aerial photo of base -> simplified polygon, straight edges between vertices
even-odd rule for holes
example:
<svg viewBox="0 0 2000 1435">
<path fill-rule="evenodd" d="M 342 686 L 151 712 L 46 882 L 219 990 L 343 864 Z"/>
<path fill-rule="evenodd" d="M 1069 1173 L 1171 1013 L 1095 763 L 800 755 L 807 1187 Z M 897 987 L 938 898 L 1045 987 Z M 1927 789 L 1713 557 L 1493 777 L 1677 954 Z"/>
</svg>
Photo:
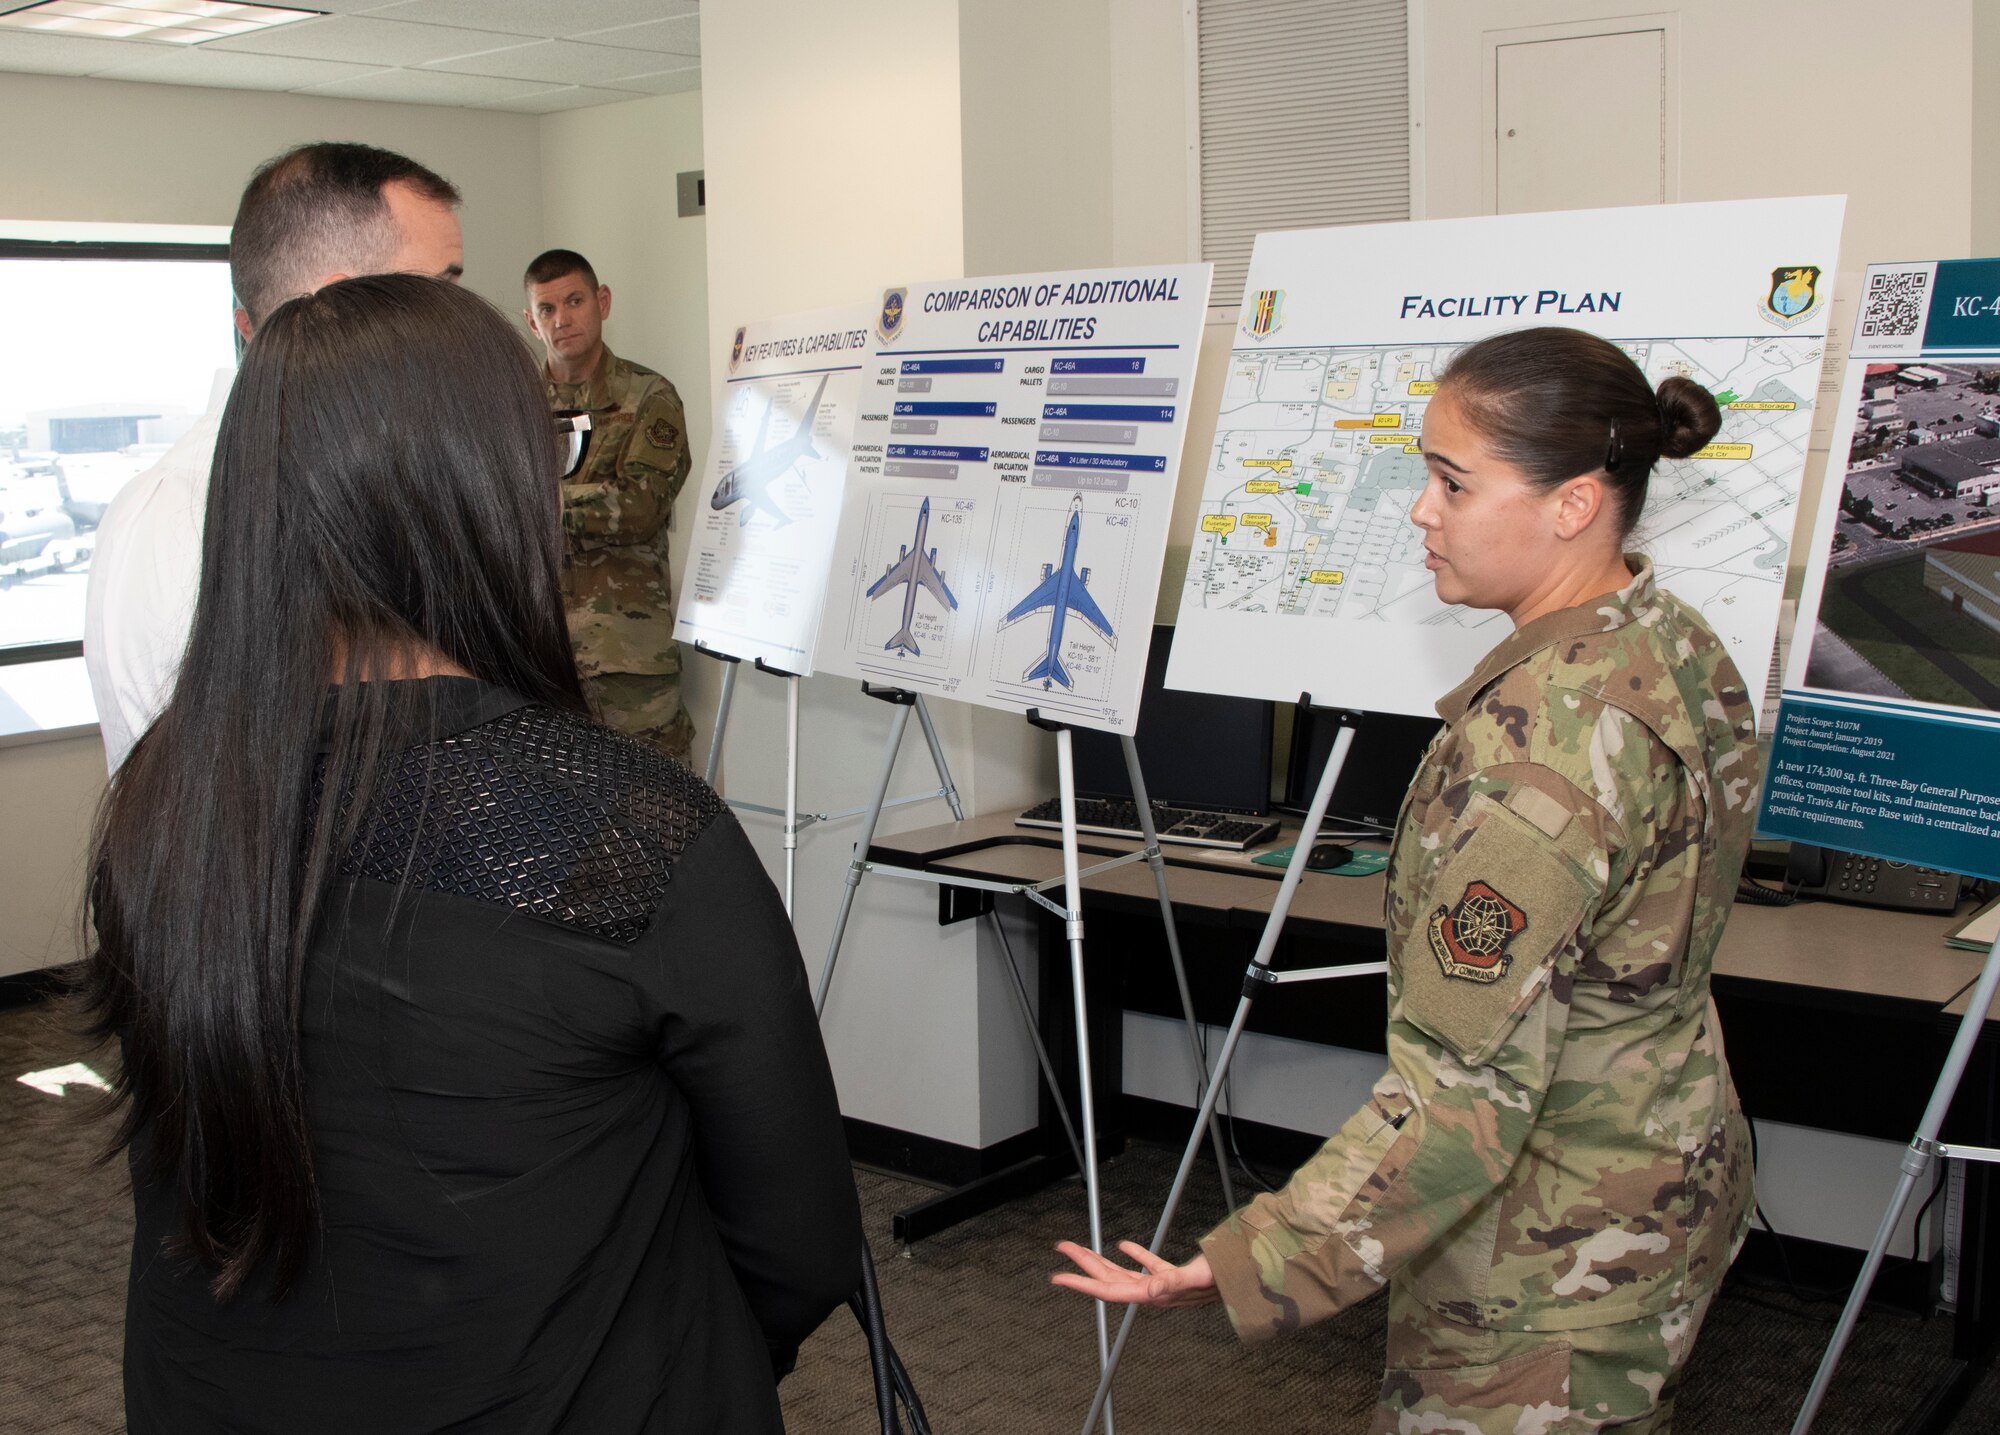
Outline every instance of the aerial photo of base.
<svg viewBox="0 0 2000 1435">
<path fill-rule="evenodd" d="M 1809 687 L 2000 712 L 2000 367 L 1932 362 L 1870 365 L 1864 383 L 1806 676 Z"/>
</svg>

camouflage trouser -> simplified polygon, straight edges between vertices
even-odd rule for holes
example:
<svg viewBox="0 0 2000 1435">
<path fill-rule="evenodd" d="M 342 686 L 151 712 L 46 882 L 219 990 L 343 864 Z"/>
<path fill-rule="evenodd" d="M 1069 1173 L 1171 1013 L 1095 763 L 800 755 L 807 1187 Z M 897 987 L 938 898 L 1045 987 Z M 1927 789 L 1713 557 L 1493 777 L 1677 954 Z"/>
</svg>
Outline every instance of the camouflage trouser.
<svg viewBox="0 0 2000 1435">
<path fill-rule="evenodd" d="M 608 727 L 637 738 L 687 765 L 694 729 L 681 704 L 679 674 L 604 673 L 583 679 L 583 688 L 594 712 Z"/>
<path fill-rule="evenodd" d="M 1657 1316 L 1619 1324 L 1551 1333 L 1484 1330 L 1451 1322 L 1424 1308 L 1392 1281 L 1385 1378 L 1370 1435 L 1581 1435 L 1610 1430 L 1620 1435 L 1669 1435 L 1676 1384 L 1713 1295 Z"/>
</svg>

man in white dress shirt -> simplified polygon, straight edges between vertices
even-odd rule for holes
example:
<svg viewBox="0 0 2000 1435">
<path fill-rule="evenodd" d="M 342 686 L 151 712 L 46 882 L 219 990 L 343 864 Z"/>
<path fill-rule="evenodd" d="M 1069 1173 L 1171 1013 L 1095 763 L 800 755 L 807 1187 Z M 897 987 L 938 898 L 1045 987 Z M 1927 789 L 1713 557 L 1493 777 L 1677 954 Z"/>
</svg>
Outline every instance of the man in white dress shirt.
<svg viewBox="0 0 2000 1435">
<path fill-rule="evenodd" d="M 353 143 L 317 143 L 296 147 L 261 166 L 244 191 L 231 233 L 230 262 L 237 330 L 247 341 L 257 324 L 285 300 L 348 276 L 385 272 L 417 272 L 456 282 L 463 270 L 457 188 L 422 165 L 389 151 Z M 109 768 L 114 773 L 169 700 L 190 627 L 200 567 L 207 484 L 227 387 L 218 383 L 206 415 L 153 466 L 129 482 L 108 508 L 98 529 L 87 589 L 84 650 Z"/>
</svg>

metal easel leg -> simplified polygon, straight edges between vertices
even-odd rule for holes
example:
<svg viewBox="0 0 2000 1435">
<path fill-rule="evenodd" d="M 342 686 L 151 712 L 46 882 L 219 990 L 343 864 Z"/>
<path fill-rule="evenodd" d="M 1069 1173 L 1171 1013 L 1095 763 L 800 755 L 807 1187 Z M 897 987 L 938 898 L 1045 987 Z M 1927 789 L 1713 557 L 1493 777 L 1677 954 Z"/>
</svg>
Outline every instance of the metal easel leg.
<svg viewBox="0 0 2000 1435">
<path fill-rule="evenodd" d="M 704 780 L 710 787 L 714 786 L 718 773 L 725 732 L 739 666 L 735 660 L 727 660 L 725 665 L 714 725 L 704 770 Z"/>
<path fill-rule="evenodd" d="M 943 796 L 955 821 L 962 821 L 964 816 L 959 795 L 952 779 L 942 745 L 923 695 L 915 694 L 914 702 L 921 729 L 930 751 L 934 767 L 939 779 Z"/>
<path fill-rule="evenodd" d="M 1056 728 L 1064 881 L 1065 927 L 1070 951 L 1083 1138 L 1090 1247 L 1101 1254 L 1103 1247 L 1100 1191 L 1085 975 L 1072 733 L 1066 726 Z M 1092 1406 L 1093 1424 L 1099 1407 L 1103 1408 L 1107 1435 L 1113 1435 L 1108 1385 L 1111 1372 L 1106 1303 L 1094 1302 L 1097 1341 L 1103 1377 L 1100 1386 L 1101 1399 Z"/>
<path fill-rule="evenodd" d="M 1806 1435 L 1824 1399 L 1903 1212 L 1920 1179 L 1925 1177 L 1939 1156 L 2000 1162 L 2000 1151 L 1943 1146 L 1936 1140 L 2000 984 L 2000 942 L 1998 938 L 1991 948 L 1919 1126 L 1901 1162 L 1899 1181 L 1790 1434 Z"/>
<path fill-rule="evenodd" d="M 1268 968 L 1312 846 L 1320 830 L 1331 795 L 1352 745 L 1355 729 L 1344 723 L 1338 731 L 1324 772 L 1305 817 L 1300 834 L 1244 982 L 1244 988 L 1218 1056 L 1217 1062 L 1149 1249 L 1157 1254 L 1165 1242 L 1220 1094 L 1259 987 L 1273 980 Z M 1084 1435 L 1091 1435 L 1101 1410 L 1108 1411 L 1112 1381 L 1139 1308 L 1133 1305 L 1126 1310 L 1082 1429 Z"/>
<path fill-rule="evenodd" d="M 785 864 L 784 905 L 788 919 L 793 919 L 799 825 L 798 809 L 800 676 L 788 674 L 786 678 L 787 704 L 787 767 L 783 840 Z"/>
<path fill-rule="evenodd" d="M 1197 1105 L 1206 1094 L 1208 1077 L 1199 1028 L 1192 1001 L 1166 875 L 1166 865 L 1161 850 L 1134 738 L 1126 734 L 1120 740 L 1146 851 L 1146 859 L 1155 880 L 1171 964 L 1184 1016 L 1191 1064 L 1196 1085 Z M 1208 1126 L 1226 1204 L 1233 1210 L 1235 1203 L 1227 1153 L 1219 1118 L 1211 1114 Z"/>
<path fill-rule="evenodd" d="M 1042 1074 L 1079 1170 L 1084 1166 L 1084 1152 L 1065 1101 L 1054 1065 L 1043 1041 L 1028 993 L 998 910 L 987 912 L 988 922 L 999 945 L 1012 990 Z M 962 805 L 937 731 L 922 694 L 915 696 L 915 708 L 943 793 L 954 820 L 964 820 Z"/>
<path fill-rule="evenodd" d="M 881 768 L 854 847 L 828 948 L 814 993 L 815 1015 L 823 1016 L 832 977 L 847 923 L 885 800 L 899 749 L 909 718 L 909 702 L 895 702 L 892 722 L 885 744 Z"/>
</svg>

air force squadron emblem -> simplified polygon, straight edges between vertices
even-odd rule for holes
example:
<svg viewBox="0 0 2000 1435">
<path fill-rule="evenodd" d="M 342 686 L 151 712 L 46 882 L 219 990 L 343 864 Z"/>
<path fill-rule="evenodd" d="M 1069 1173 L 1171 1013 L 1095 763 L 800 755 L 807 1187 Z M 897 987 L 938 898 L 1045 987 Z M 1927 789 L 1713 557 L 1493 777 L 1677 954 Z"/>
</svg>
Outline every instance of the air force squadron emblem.
<svg viewBox="0 0 2000 1435">
<path fill-rule="evenodd" d="M 907 288 L 899 287 L 890 289 L 884 292 L 877 328 L 878 335 L 886 342 L 892 342 L 899 336 L 904 326 Z"/>
<path fill-rule="evenodd" d="M 1282 325 L 1282 309 L 1285 293 L 1282 289 L 1266 289 L 1253 292 L 1247 307 L 1242 327 L 1252 338 L 1262 340 Z"/>
<path fill-rule="evenodd" d="M 1760 308 L 1760 315 L 1768 322 L 1784 328 L 1795 327 L 1816 313 L 1823 300 L 1816 283 L 1823 271 L 1819 266 L 1803 265 L 1782 267 L 1773 271 L 1771 285 Z"/>
<path fill-rule="evenodd" d="M 727 368 L 732 374 L 736 371 L 741 361 L 747 332 L 746 327 L 739 327 L 735 332 Z"/>
<path fill-rule="evenodd" d="M 1487 984 L 1496 981 L 1505 974 L 1510 961 L 1506 947 L 1527 925 L 1527 914 L 1484 881 L 1471 881 L 1455 907 L 1438 907 L 1430 920 L 1428 933 L 1431 947 L 1446 976 Z"/>
</svg>

